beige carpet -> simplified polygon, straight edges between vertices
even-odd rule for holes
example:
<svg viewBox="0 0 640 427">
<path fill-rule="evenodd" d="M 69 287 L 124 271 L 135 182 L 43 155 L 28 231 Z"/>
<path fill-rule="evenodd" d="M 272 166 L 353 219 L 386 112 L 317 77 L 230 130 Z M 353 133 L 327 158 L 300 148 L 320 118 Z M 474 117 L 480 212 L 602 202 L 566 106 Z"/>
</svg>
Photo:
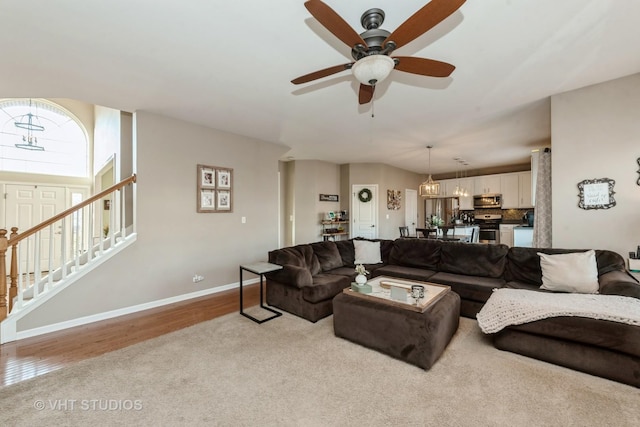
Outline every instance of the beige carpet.
<svg viewBox="0 0 640 427">
<path fill-rule="evenodd" d="M 475 321 L 462 318 L 460 328 L 442 357 L 430 371 L 425 371 L 333 336 L 332 316 L 314 324 L 290 315 L 259 325 L 237 314 L 232 314 L 151 340 L 18 384 L 0 389 L 0 414 L 2 425 L 213 425 L 344 426 L 349 425 L 394 426 L 637 426 L 640 419 L 640 390 L 635 388 L 494 349 L 481 333 Z"/>
</svg>

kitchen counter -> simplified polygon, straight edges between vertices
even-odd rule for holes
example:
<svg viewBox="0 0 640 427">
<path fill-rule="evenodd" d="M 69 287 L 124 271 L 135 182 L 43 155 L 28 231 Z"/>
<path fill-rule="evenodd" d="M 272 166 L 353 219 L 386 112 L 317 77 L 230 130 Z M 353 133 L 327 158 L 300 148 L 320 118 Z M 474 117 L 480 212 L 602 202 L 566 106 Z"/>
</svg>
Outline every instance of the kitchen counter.
<svg viewBox="0 0 640 427">
<path fill-rule="evenodd" d="M 523 247 L 532 247 L 533 231 L 533 227 L 525 226 L 515 226 L 514 229 L 514 246 Z"/>
</svg>

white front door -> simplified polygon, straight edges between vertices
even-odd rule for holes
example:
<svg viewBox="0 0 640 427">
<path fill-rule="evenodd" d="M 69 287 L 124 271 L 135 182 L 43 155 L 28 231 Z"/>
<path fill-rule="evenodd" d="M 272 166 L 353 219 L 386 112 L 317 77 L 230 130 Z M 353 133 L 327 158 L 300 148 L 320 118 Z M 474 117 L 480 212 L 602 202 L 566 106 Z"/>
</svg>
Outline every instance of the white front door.
<svg viewBox="0 0 640 427">
<path fill-rule="evenodd" d="M 416 226 L 418 218 L 417 203 L 417 190 L 411 189 L 405 189 L 405 226 L 409 227 L 409 235 L 413 236 L 416 235 Z"/>
<path fill-rule="evenodd" d="M 45 220 L 51 218 L 65 209 L 65 189 L 61 187 L 34 185 L 21 185 L 7 184 L 6 211 L 6 228 L 18 227 L 18 233 L 23 232 Z M 59 223 L 56 223 L 52 231 L 50 226 L 40 231 L 41 238 L 40 243 L 40 265 L 46 268 L 49 264 L 49 242 L 53 237 L 54 259 L 54 265 L 59 265 L 61 242 L 62 236 Z M 28 259 L 29 270 L 33 271 L 34 260 L 33 245 L 29 245 L 29 257 L 23 256 L 22 272 L 26 272 Z M 26 245 L 25 240 L 19 246 Z"/>
<path fill-rule="evenodd" d="M 361 237 L 370 239 L 374 239 L 378 237 L 378 226 L 377 222 L 378 186 L 375 184 L 371 185 L 353 185 L 352 190 L 352 218 L 351 237 Z M 371 196 L 369 201 L 360 201 L 360 195 L 366 198 L 370 192 Z"/>
</svg>

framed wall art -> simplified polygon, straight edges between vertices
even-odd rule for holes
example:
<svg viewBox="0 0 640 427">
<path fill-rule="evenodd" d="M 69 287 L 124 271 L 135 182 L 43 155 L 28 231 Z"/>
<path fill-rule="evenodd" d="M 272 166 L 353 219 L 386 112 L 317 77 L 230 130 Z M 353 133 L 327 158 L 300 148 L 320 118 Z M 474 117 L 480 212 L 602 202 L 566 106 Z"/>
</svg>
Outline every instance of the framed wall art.
<svg viewBox="0 0 640 427">
<path fill-rule="evenodd" d="M 233 169 L 229 168 L 198 164 L 197 167 L 197 213 L 232 212 L 233 200 L 233 191 L 232 187 L 233 181 Z"/>
<path fill-rule="evenodd" d="M 387 208 L 390 210 L 399 210 L 401 207 L 401 191 L 399 190 L 387 190 Z"/>
<path fill-rule="evenodd" d="M 608 209 L 615 206 L 616 202 L 613 196 L 615 193 L 613 190 L 615 184 L 614 180 L 606 178 L 599 179 L 583 180 L 577 184 L 579 191 L 579 201 L 578 206 L 583 209 Z"/>
</svg>

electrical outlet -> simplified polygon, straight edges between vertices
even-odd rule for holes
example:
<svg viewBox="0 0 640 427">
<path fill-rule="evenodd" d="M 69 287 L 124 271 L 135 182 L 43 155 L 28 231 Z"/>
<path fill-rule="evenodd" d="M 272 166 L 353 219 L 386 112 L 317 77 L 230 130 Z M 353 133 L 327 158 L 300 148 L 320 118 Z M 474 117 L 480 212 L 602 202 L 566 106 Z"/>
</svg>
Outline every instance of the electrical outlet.
<svg viewBox="0 0 640 427">
<path fill-rule="evenodd" d="M 198 275 L 199 274 L 194 274 L 193 279 L 193 283 L 197 283 L 200 282 L 204 280 L 204 276 Z"/>
</svg>

